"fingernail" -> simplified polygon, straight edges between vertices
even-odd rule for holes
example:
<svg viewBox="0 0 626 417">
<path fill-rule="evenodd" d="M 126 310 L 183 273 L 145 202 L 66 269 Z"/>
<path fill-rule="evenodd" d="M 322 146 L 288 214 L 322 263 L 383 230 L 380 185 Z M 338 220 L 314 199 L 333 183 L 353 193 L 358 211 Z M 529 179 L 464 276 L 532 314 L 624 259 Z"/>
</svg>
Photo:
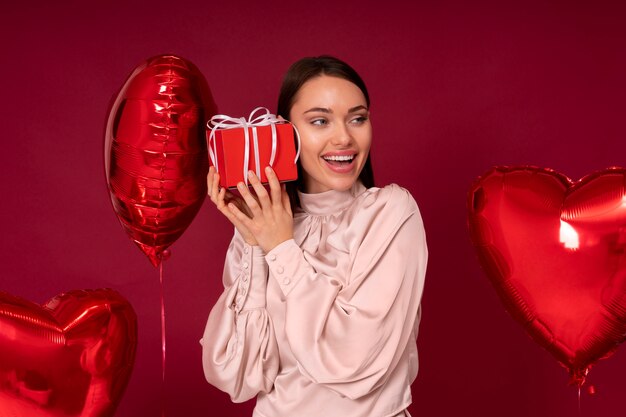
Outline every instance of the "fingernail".
<svg viewBox="0 0 626 417">
<path fill-rule="evenodd" d="M 239 189 L 243 189 L 244 188 L 244 184 L 241 182 L 240 181 L 237 185 L 238 190 Z"/>
<path fill-rule="evenodd" d="M 272 168 L 269 166 L 268 165 L 265 169 L 266 174 L 267 173 L 271 173 L 272 172 Z"/>
<path fill-rule="evenodd" d="M 253 176 L 256 174 L 251 170 L 248 171 L 248 176 Z"/>
</svg>

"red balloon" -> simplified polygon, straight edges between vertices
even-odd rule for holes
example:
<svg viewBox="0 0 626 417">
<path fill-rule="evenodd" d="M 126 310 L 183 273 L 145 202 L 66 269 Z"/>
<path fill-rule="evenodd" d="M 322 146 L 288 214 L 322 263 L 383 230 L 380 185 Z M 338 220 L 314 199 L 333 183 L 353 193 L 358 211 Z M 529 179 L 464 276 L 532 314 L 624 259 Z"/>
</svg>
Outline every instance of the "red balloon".
<svg viewBox="0 0 626 417">
<path fill-rule="evenodd" d="M 113 415 L 125 389 L 133 367 L 137 340 L 137 329 L 136 316 L 132 307 L 121 295 L 110 289 L 76 290 L 55 297 L 42 306 L 0 291 L 0 416 L 39 417 L 109 417 Z"/>
<path fill-rule="evenodd" d="M 626 337 L 626 169 L 612 168 L 586 176 L 577 182 L 551 170 L 532 167 L 496 167 L 479 179 L 470 190 L 468 202 L 470 236 L 477 250 L 480 262 L 508 312 L 520 323 L 534 340 L 549 351 L 570 371 L 571 382 L 582 386 L 590 366 L 599 359 L 609 356 Z"/>
<path fill-rule="evenodd" d="M 205 136 L 205 124 L 217 110 L 207 83 L 197 67 L 188 61 L 174 55 L 163 55 L 149 59 L 134 70 L 117 95 L 109 113 L 105 136 L 105 172 L 114 209 L 123 227 L 130 237 L 149 258 L 154 267 L 161 262 L 163 251 L 178 239 L 190 224 L 200 208 L 207 193 L 206 178 L 208 171 L 208 160 Z"/>
</svg>

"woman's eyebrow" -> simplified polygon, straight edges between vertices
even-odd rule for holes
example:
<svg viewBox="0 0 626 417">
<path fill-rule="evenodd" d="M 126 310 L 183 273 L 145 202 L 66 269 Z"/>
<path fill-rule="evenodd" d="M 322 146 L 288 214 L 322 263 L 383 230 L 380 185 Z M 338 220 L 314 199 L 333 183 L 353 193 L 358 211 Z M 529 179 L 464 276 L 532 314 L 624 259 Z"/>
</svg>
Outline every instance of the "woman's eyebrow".
<svg viewBox="0 0 626 417">
<path fill-rule="evenodd" d="M 332 110 L 328 108 L 316 107 L 314 107 L 304 112 L 305 114 L 311 112 L 315 112 L 330 113 L 328 114 L 332 113 Z"/>
<path fill-rule="evenodd" d="M 366 106 L 362 105 L 358 105 L 358 106 L 353 107 L 348 110 L 348 113 L 351 113 L 356 112 L 360 110 L 366 110 L 367 112 L 368 108 Z"/>
<path fill-rule="evenodd" d="M 319 107 L 314 107 L 304 112 L 305 114 L 311 112 L 320 112 L 324 113 L 331 114 L 333 113 L 332 109 Z M 359 105 L 354 107 L 353 107 L 348 110 L 348 113 L 353 113 L 358 111 L 363 110 L 367 111 L 369 109 L 365 106 L 363 105 Z"/>
</svg>

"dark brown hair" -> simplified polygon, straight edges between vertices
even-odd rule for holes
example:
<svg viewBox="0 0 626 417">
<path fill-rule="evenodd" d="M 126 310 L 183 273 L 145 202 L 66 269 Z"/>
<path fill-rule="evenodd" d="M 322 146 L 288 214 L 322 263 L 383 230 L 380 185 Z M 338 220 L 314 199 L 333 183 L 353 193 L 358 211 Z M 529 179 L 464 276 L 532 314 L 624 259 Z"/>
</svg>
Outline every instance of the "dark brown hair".
<svg viewBox="0 0 626 417">
<path fill-rule="evenodd" d="M 368 109 L 370 105 L 369 95 L 365 84 L 356 71 L 346 63 L 332 56 L 325 55 L 316 57 L 305 57 L 292 64 L 285 75 L 280 90 L 277 109 L 277 113 L 289 121 L 290 113 L 296 94 L 307 81 L 318 76 L 327 75 L 342 78 L 355 84 L 364 95 Z M 303 175 L 301 164 L 298 160 L 298 180 L 287 184 L 287 190 L 291 202 L 292 208 L 300 206 L 297 190 L 303 190 Z M 370 156 L 368 155 L 363 168 L 358 178 L 366 188 L 374 187 L 374 176 Z"/>
</svg>

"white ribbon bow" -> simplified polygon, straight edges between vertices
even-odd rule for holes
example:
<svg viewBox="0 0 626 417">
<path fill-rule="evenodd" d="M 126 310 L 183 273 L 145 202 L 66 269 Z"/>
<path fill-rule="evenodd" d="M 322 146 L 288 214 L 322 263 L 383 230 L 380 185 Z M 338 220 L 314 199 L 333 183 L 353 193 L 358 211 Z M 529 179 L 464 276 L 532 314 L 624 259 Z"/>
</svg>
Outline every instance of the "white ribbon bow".
<svg viewBox="0 0 626 417">
<path fill-rule="evenodd" d="M 248 128 L 252 126 L 252 137 L 253 141 L 256 172 L 257 177 L 261 178 L 260 160 L 258 142 L 257 127 L 270 125 L 272 133 L 272 149 L 269 164 L 272 168 L 276 156 L 277 142 L 276 124 L 286 123 L 286 121 L 279 119 L 265 107 L 256 107 L 250 114 L 247 120 L 243 117 L 239 118 L 235 118 L 224 115 L 214 115 L 207 124 L 207 128 L 212 129 L 208 141 L 209 155 L 212 163 L 219 174 L 219 170 L 217 156 L 217 149 L 215 139 L 215 131 L 219 129 L 228 129 L 243 128 L 245 141 L 244 152 L 243 177 L 246 185 L 248 185 L 248 173 L 250 159 L 249 150 L 250 140 Z M 292 125 L 296 134 L 298 145 L 294 163 L 298 161 L 300 150 L 300 135 L 294 124 Z M 265 111 L 265 113 L 254 117 L 258 111 Z"/>
</svg>

